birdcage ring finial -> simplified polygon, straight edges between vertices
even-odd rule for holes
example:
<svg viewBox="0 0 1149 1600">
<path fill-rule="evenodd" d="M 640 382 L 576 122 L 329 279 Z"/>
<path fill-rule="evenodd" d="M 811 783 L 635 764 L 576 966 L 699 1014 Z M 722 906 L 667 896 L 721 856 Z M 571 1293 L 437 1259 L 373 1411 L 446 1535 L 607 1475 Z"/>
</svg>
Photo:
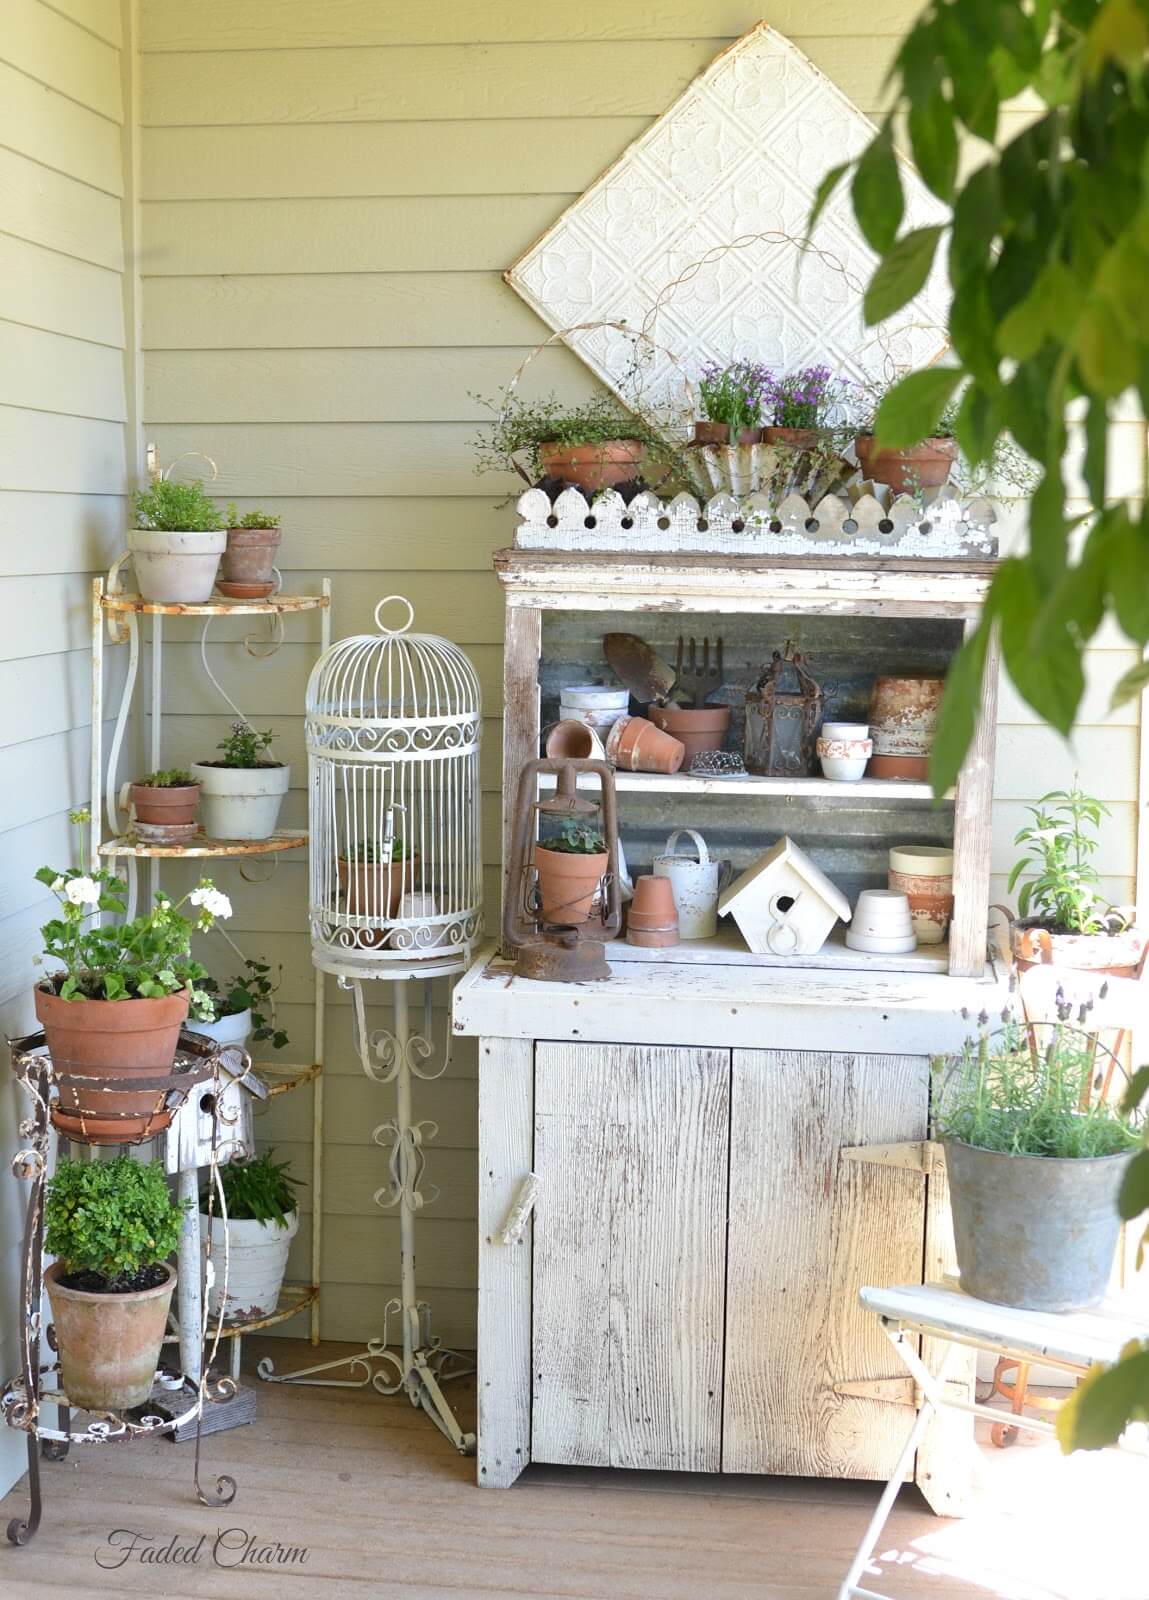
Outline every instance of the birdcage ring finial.
<svg viewBox="0 0 1149 1600">
<path fill-rule="evenodd" d="M 375 622 L 381 632 L 390 635 L 398 635 L 404 633 L 410 629 L 414 622 L 414 610 L 409 600 L 398 593 L 383 597 L 377 604 L 374 611 Z M 381 619 L 381 613 L 392 601 L 406 608 L 407 616 L 406 620 L 399 628 L 389 628 L 384 625 Z"/>
</svg>

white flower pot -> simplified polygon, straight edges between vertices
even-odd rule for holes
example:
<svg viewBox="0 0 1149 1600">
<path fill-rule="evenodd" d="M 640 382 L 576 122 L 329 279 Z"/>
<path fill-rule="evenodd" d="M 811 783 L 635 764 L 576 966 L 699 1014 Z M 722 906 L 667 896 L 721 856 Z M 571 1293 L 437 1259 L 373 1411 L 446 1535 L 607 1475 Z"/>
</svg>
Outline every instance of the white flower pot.
<svg viewBox="0 0 1149 1600">
<path fill-rule="evenodd" d="M 225 529 L 204 532 L 129 529 L 127 539 L 140 595 L 148 603 L 199 604 L 210 600 L 221 556 L 226 548 L 227 534 Z"/>
<path fill-rule="evenodd" d="M 290 1244 L 299 1227 L 298 1211 L 288 1213 L 286 1227 L 249 1219 L 229 1219 L 226 1226 L 230 1250 L 227 1274 L 227 1292 L 224 1312 L 227 1322 L 255 1322 L 272 1313 L 276 1308 L 286 1269 Z M 208 1292 L 209 1315 L 213 1322 L 217 1319 L 223 1297 L 224 1251 L 224 1222 L 215 1215 L 210 1224 L 213 1259 L 214 1281 Z M 201 1213 L 201 1232 L 206 1260 L 208 1218 Z"/>
<path fill-rule="evenodd" d="M 290 785 L 290 765 L 283 765 L 252 768 L 238 768 L 192 763 L 192 773 L 201 787 L 200 817 L 209 838 L 227 840 L 257 840 L 269 838 L 275 831 L 283 798 Z"/>
<path fill-rule="evenodd" d="M 220 1045 L 227 1046 L 234 1045 L 243 1046 L 252 1030 L 252 1019 L 250 1007 L 241 1012 L 223 1016 L 213 1022 L 190 1019 L 186 1025 L 191 1030 L 216 1040 Z"/>
</svg>

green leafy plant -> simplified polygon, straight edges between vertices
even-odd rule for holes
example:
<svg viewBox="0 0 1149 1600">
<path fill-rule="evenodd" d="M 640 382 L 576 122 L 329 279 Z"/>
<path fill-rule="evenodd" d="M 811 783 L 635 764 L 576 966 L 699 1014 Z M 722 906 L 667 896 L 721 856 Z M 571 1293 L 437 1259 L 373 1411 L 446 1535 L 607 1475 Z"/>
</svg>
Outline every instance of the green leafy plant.
<svg viewBox="0 0 1149 1600">
<path fill-rule="evenodd" d="M 639 442 L 646 450 L 645 474 L 649 476 L 652 462 L 664 476 L 678 465 L 678 455 L 648 423 L 626 410 L 612 396 L 598 396 L 580 406 L 570 407 L 553 395 L 544 400 L 529 403 L 515 395 L 497 401 L 471 396 L 496 414 L 494 422 L 482 425 L 473 443 L 476 454 L 476 472 L 516 470 L 520 456 L 533 483 L 544 475 L 539 446 L 553 443 L 568 446 L 591 445 L 620 440 Z"/>
<path fill-rule="evenodd" d="M 248 1162 L 230 1162 L 219 1170 L 229 1220 L 252 1220 L 273 1224 L 281 1230 L 287 1227 L 290 1214 L 296 1209 L 295 1189 L 301 1182 L 288 1174 L 289 1162 L 274 1162 L 274 1151 L 270 1150 Z M 207 1197 L 204 1193 L 200 1204 L 206 1207 Z"/>
<path fill-rule="evenodd" d="M 274 736 L 270 730 L 258 732 L 247 721 L 237 721 L 232 724 L 229 734 L 215 747 L 223 752 L 223 759 L 215 765 L 233 768 L 255 768 L 281 765 L 276 762 L 264 759 Z"/>
<path fill-rule="evenodd" d="M 61 1159 L 46 1189 L 44 1248 L 61 1261 L 67 1274 L 93 1273 L 103 1280 L 107 1291 L 127 1290 L 139 1271 L 167 1260 L 178 1247 L 183 1212 L 172 1198 L 160 1161 L 141 1163 L 124 1154 L 112 1160 L 80 1162 Z"/>
<path fill-rule="evenodd" d="M 1140 1135 L 1120 1105 L 1095 1093 L 1095 1082 L 1101 1071 L 1094 1037 L 1063 1022 L 1029 1025 L 1010 1020 L 994 1033 L 967 1040 L 959 1054 L 934 1060 L 935 1086 L 933 1117 L 936 1138 L 957 1140 L 977 1148 L 1014 1155 L 1080 1159 L 1105 1156 L 1134 1148 Z"/>
<path fill-rule="evenodd" d="M 740 360 L 724 367 L 714 362 L 705 365 L 698 381 L 699 399 L 704 418 L 711 422 L 729 426 L 732 441 L 740 431 L 757 429 L 762 423 L 762 403 L 764 387 L 771 375 L 765 366 L 746 360 Z"/>
<path fill-rule="evenodd" d="M 1075 784 L 1071 789 L 1052 791 L 1028 809 L 1034 821 L 1018 831 L 1013 843 L 1027 846 L 1026 853 L 1013 865 L 1006 887 L 1010 894 L 1024 876 L 1018 896 L 1018 914 L 1023 921 L 1031 916 L 1050 931 L 1089 934 L 1104 931 L 1111 910 L 1098 891 L 1099 876 L 1091 858 L 1097 847 L 1096 831 L 1109 812 L 1103 803 L 1083 793 Z"/>
<path fill-rule="evenodd" d="M 562 823 L 557 833 L 543 842 L 543 848 L 560 853 L 591 855 L 604 853 L 607 849 L 605 838 L 600 828 L 594 824 L 578 822 L 573 818 L 567 818 Z"/>
<path fill-rule="evenodd" d="M 763 420 L 768 425 L 791 428 L 828 428 L 837 419 L 850 390 L 844 380 L 834 379 L 828 366 L 819 364 L 780 377 L 768 372 L 762 394 Z"/>
<path fill-rule="evenodd" d="M 247 529 L 261 529 L 268 530 L 280 527 L 282 519 L 279 514 L 269 514 L 255 509 L 240 516 L 235 502 L 229 502 L 226 511 L 226 526 L 230 529 L 236 528 Z"/>
<path fill-rule="evenodd" d="M 136 527 L 165 531 L 215 531 L 221 529 L 223 524 L 219 511 L 199 483 L 183 483 L 161 478 L 151 483 L 148 488 L 133 495 L 132 508 Z"/>
<path fill-rule="evenodd" d="M 134 781 L 137 786 L 162 788 L 192 786 L 195 781 L 187 770 L 179 768 L 160 769 Z"/>
<path fill-rule="evenodd" d="M 44 953 L 63 965 L 42 982 L 61 998 L 72 1001 L 158 998 L 187 988 L 191 1006 L 198 1004 L 198 986 L 207 970 L 190 956 L 192 933 L 210 929 L 217 919 L 231 917 L 231 902 L 206 878 L 176 903 L 161 892 L 148 913 L 120 923 L 90 924 L 97 913 L 121 917 L 126 909 L 126 884 L 108 871 L 41 867 L 34 876 L 53 891 L 62 913 L 41 927 Z M 86 808 L 69 814 L 79 834 L 81 860 L 89 814 Z M 194 920 L 180 914 L 188 904 L 194 909 Z"/>
<path fill-rule="evenodd" d="M 222 984 L 212 977 L 206 977 L 198 984 L 198 992 L 202 998 L 201 1007 L 195 1014 L 199 1020 L 215 1022 L 221 1018 L 251 1011 L 252 1037 L 255 1042 L 269 1042 L 274 1049 L 282 1049 L 289 1041 L 289 1034 L 277 1024 L 274 998 L 280 987 L 282 979 L 282 966 L 276 968 L 274 981 L 270 964 L 247 957 L 242 972 Z"/>
<path fill-rule="evenodd" d="M 366 865 L 389 861 L 396 862 L 406 859 L 406 847 L 404 839 L 398 834 L 392 838 L 389 854 L 386 848 L 386 839 L 364 836 L 349 843 L 342 852 L 342 859 L 356 865 Z"/>
<path fill-rule="evenodd" d="M 860 227 L 880 259 L 864 295 L 865 320 L 874 325 L 897 315 L 925 285 L 940 246 L 945 248 L 953 294 L 947 320 L 954 364 L 910 373 L 884 399 L 875 425 L 879 447 L 904 448 L 929 432 L 962 387 L 955 429 L 962 451 L 975 469 L 1006 435 L 1039 465 L 1040 478 L 1030 503 L 1028 548 L 999 564 L 979 625 L 952 667 L 931 760 L 931 778 L 938 795 L 951 785 L 970 744 L 991 636 L 999 631 L 1004 664 L 1022 697 L 1046 720 L 1066 735 L 1074 725 L 1084 686 L 1081 653 L 1109 611 L 1136 644 L 1149 643 L 1149 503 L 1106 503 L 1107 426 L 1119 398 L 1130 389 L 1149 407 L 1149 323 L 1143 305 L 1149 267 L 1149 15 L 1143 0 L 951 0 L 927 6 L 899 49 L 892 72 L 893 101 L 879 131 L 860 156 L 827 172 L 816 195 L 809 231 L 838 183 L 852 170 L 852 202 Z M 905 204 L 893 133 L 904 117 L 918 171 L 947 211 L 943 220 L 902 231 Z M 1071 549 L 1071 536 L 1082 518 L 1071 509 L 1064 468 L 1071 403 L 1082 417 L 1083 473 L 1094 511 L 1086 539 Z M 1037 117 L 1006 143 L 1000 139 L 999 104 L 1025 92 L 1041 106 Z M 980 140 L 985 160 L 959 178 L 959 136 Z M 1140 663 L 1117 688 L 1116 699 L 1131 698 L 1149 682 L 1149 666 Z"/>
</svg>

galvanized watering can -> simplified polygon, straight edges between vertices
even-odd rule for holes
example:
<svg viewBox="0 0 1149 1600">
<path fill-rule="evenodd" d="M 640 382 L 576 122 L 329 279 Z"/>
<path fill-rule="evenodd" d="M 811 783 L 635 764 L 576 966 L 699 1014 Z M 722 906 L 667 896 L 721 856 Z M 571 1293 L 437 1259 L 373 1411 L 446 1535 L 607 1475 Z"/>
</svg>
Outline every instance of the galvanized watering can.
<svg viewBox="0 0 1149 1600">
<path fill-rule="evenodd" d="M 664 853 L 654 857 L 654 875 L 669 879 L 678 913 L 680 939 L 696 939 L 714 937 L 717 931 L 717 906 L 719 891 L 719 862 L 711 860 L 704 839 L 693 829 L 679 829 L 669 836 Z M 677 842 L 684 835 L 692 839 L 698 858 L 676 853 Z"/>
</svg>

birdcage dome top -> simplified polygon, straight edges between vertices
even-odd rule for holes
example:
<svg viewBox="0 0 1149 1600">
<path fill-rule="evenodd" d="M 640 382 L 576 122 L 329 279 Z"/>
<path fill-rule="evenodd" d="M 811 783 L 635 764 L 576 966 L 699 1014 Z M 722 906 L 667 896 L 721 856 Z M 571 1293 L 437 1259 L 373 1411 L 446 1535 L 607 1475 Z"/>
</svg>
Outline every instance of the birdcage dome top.
<svg viewBox="0 0 1149 1600">
<path fill-rule="evenodd" d="M 440 636 L 413 632 L 414 610 L 407 598 L 390 594 L 379 601 L 374 611 L 378 632 L 352 636 L 334 643 L 316 663 L 307 686 L 306 707 L 310 727 L 318 724 L 396 729 L 429 728 L 476 722 L 480 713 L 480 686 L 472 663 L 456 645 Z M 383 618 L 387 607 L 397 626 L 388 627 Z"/>
</svg>

